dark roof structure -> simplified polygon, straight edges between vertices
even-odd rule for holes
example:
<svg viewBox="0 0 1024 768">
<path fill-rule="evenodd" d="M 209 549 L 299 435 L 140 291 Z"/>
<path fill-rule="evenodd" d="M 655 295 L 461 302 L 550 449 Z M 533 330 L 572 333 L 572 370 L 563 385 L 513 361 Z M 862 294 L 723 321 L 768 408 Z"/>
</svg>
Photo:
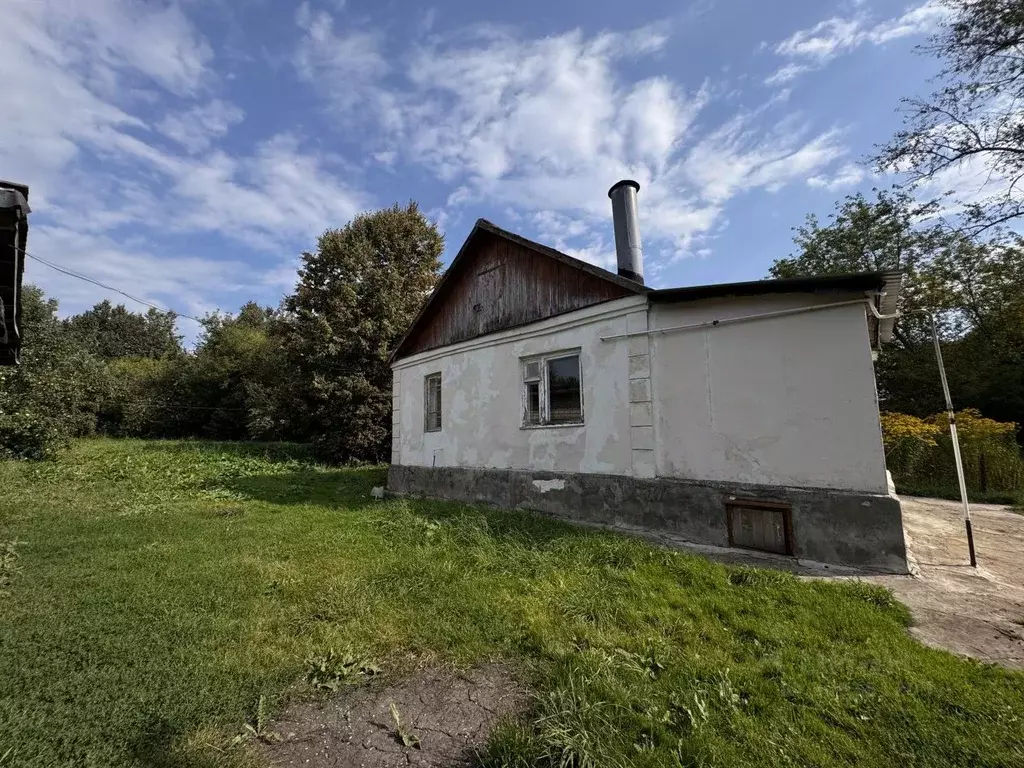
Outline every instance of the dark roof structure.
<svg viewBox="0 0 1024 768">
<path fill-rule="evenodd" d="M 883 271 L 761 280 L 659 289 L 653 289 L 502 228 L 481 217 L 476 224 L 429 298 L 398 345 L 392 359 L 410 354 L 409 341 L 420 326 L 445 299 L 465 263 L 471 258 L 476 246 L 483 237 L 494 236 L 548 257 L 570 268 L 615 285 L 624 294 L 646 295 L 652 303 L 678 303 L 706 299 L 794 293 L 825 294 L 875 293 L 874 307 L 883 319 L 876 318 L 874 313 L 867 312 L 872 346 L 891 340 L 894 319 L 890 316 L 895 314 L 902 278 L 899 271 Z"/>
</svg>

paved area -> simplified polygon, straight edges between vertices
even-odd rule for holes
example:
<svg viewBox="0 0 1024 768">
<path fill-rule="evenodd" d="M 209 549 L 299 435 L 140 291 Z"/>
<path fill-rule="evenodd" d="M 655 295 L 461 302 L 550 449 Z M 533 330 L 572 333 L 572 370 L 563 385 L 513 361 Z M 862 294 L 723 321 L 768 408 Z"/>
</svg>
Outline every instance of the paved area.
<svg viewBox="0 0 1024 768">
<path fill-rule="evenodd" d="M 868 577 L 873 581 L 885 584 L 911 609 L 915 623 L 910 632 L 925 644 L 1017 669 L 1024 669 L 1024 516 L 1001 506 L 980 504 L 971 506 L 978 565 L 976 569 L 970 566 L 961 506 L 958 502 L 901 496 L 908 545 L 919 574 L 912 577 L 884 576 Z"/>
</svg>

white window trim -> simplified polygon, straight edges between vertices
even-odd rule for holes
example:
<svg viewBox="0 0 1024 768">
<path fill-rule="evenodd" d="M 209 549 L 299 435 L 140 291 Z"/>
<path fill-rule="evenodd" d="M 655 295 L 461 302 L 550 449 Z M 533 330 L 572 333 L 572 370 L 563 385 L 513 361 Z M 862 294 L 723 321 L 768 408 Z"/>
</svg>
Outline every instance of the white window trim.
<svg viewBox="0 0 1024 768">
<path fill-rule="evenodd" d="M 424 375 L 424 403 L 423 420 L 424 432 L 438 432 L 442 431 L 443 425 L 443 416 L 442 412 L 443 404 L 443 395 L 441 391 L 443 379 L 440 371 Z M 439 402 L 438 419 L 438 426 L 434 427 L 428 423 L 429 416 L 430 412 L 429 408 L 430 402 L 430 380 L 436 377 L 438 381 Z"/>
<path fill-rule="evenodd" d="M 584 399 L 583 370 L 581 350 L 577 348 L 520 358 L 521 414 L 521 429 L 544 429 L 582 426 L 585 422 Z M 580 421 L 550 423 L 549 376 L 549 361 L 575 356 L 578 360 L 580 376 Z M 540 363 L 540 378 L 531 378 L 529 382 L 539 382 L 540 416 L 540 423 L 528 423 L 527 364 Z"/>
</svg>

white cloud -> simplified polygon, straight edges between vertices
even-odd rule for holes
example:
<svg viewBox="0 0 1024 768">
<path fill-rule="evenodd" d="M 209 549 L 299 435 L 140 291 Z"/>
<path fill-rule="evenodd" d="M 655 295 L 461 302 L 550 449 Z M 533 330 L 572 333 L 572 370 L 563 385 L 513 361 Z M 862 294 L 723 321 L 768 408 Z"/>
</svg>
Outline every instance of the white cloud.
<svg viewBox="0 0 1024 768">
<path fill-rule="evenodd" d="M 192 153 L 207 149 L 217 139 L 226 135 L 232 126 L 242 121 L 245 113 L 236 106 L 222 100 L 216 99 L 205 104 L 196 106 L 184 111 L 168 115 L 156 125 L 157 130 L 176 141 Z"/>
<path fill-rule="evenodd" d="M 791 81 L 804 72 L 810 71 L 811 67 L 802 64 L 794 63 L 789 63 L 781 67 L 763 81 L 768 86 L 782 85 Z"/>
<path fill-rule="evenodd" d="M 714 203 L 722 204 L 740 191 L 761 187 L 774 192 L 785 184 L 804 179 L 815 170 L 826 166 L 846 154 L 837 131 L 830 131 L 808 138 L 801 135 L 798 127 L 785 122 L 766 133 L 750 130 L 749 117 L 740 115 L 700 141 L 689 153 L 686 172 L 690 179 L 702 189 L 704 197 Z"/>
<path fill-rule="evenodd" d="M 264 283 L 261 275 L 255 274 L 239 261 L 205 259 L 181 254 L 158 253 L 146 241 L 117 239 L 103 235 L 85 234 L 75 227 L 33 225 L 30 250 L 42 254 L 58 254 L 53 260 L 67 266 L 73 266 L 98 281 L 118 288 L 136 297 L 183 314 L 199 318 L 216 307 L 210 300 L 210 286 L 216 286 L 221 295 L 226 293 L 236 297 L 236 306 L 249 299 Z M 104 299 L 125 304 L 130 310 L 145 312 L 148 308 L 120 294 L 58 272 L 38 262 L 29 261 L 25 279 L 42 287 L 48 295 L 59 299 L 60 315 L 65 316 L 84 311 Z M 200 329 L 198 324 L 188 319 L 180 319 L 177 328 L 188 344 L 194 341 Z"/>
<path fill-rule="evenodd" d="M 210 97 L 219 80 L 209 68 L 210 47 L 175 5 L 147 5 L 130 0 L 87 0 L 71 8 L 48 2 L 13 2 L 4 8 L 4 54 L 0 59 L 0 95 L 7 117 L 6 141 L 0 142 L 0 164 L 6 177 L 30 184 L 34 211 L 30 250 L 132 292 L 187 312 L 208 308 L 211 295 L 263 284 L 259 269 L 236 262 L 176 254 L 166 232 L 214 232 L 270 253 L 293 252 L 321 229 L 344 222 L 368 203 L 334 167 L 334 158 L 307 149 L 297 137 L 286 133 L 269 136 L 247 151 L 210 150 L 242 117 L 241 110 L 225 100 Z M 77 311 L 103 297 L 102 289 L 56 275 L 39 264 L 27 278 L 61 294 L 65 310 Z M 156 120 L 147 117 L 168 101 L 182 106 Z M 179 143 L 185 150 L 158 140 L 157 131 Z"/>
<path fill-rule="evenodd" d="M 667 45 L 667 28 L 661 25 L 588 36 L 579 30 L 531 40 L 505 27 L 477 26 L 453 35 L 433 37 L 390 70 L 356 81 L 375 124 L 370 155 L 382 162 L 401 161 L 428 169 L 452 189 L 446 204 L 450 211 L 479 201 L 524 213 L 541 239 L 607 267 L 613 252 L 607 190 L 611 183 L 627 176 L 641 183 L 641 218 L 651 264 L 688 255 L 694 242 L 713 233 L 727 201 L 744 190 L 759 189 L 773 191 L 821 171 L 844 153 L 837 132 L 813 134 L 793 119 L 765 125 L 767 109 L 785 101 L 774 97 L 759 109 L 744 114 L 717 130 L 697 126 L 715 95 L 710 84 L 688 91 L 666 75 L 630 80 L 623 75 L 634 58 L 656 55 Z M 347 54 L 339 66 L 326 56 L 303 56 L 303 76 L 327 89 L 335 106 L 351 97 L 352 81 L 334 77 L 336 66 L 349 67 Z M 311 11 L 300 11 L 300 24 L 315 26 Z"/>
<path fill-rule="evenodd" d="M 851 48 L 858 44 L 862 33 L 861 22 L 855 19 L 832 18 L 820 22 L 810 29 L 800 30 L 776 46 L 775 53 L 780 55 L 805 58 L 820 62 L 826 62 L 845 49 Z"/>
<path fill-rule="evenodd" d="M 935 30 L 949 11 L 937 0 L 927 0 L 921 5 L 912 7 L 898 17 L 878 22 L 872 21 L 868 16 L 861 14 L 851 18 L 834 17 L 821 21 L 809 29 L 799 30 L 775 46 L 774 53 L 793 60 L 781 67 L 764 81 L 770 86 L 787 83 L 802 73 L 820 68 L 838 56 L 866 44 L 881 45 L 900 38 L 930 33 Z"/>
<path fill-rule="evenodd" d="M 40 53 L 73 68 L 85 70 L 94 80 L 94 84 L 117 88 L 127 77 L 148 79 L 178 95 L 193 93 L 201 86 L 207 65 L 213 57 L 212 49 L 202 36 L 196 32 L 177 4 L 170 4 L 162 7 L 135 0 L 83 0 L 72 4 L 51 0 L 16 1 L 4 5 L 5 38 L 11 32 Z"/>
<path fill-rule="evenodd" d="M 866 174 L 862 167 L 853 163 L 848 163 L 838 168 L 831 174 L 821 174 L 809 177 L 806 182 L 810 187 L 825 189 L 831 191 L 854 186 L 864 179 Z"/>
<path fill-rule="evenodd" d="M 334 106 L 340 110 L 347 110 L 360 101 L 365 101 L 373 92 L 372 84 L 388 72 L 389 67 L 381 51 L 381 41 L 378 35 L 369 31 L 352 29 L 336 33 L 334 16 L 324 11 L 314 11 L 308 2 L 303 2 L 296 13 L 296 23 L 305 32 L 295 51 L 292 63 L 301 78 L 322 86 L 330 94 Z"/>
<path fill-rule="evenodd" d="M 648 238 L 666 240 L 663 250 L 668 255 L 687 248 L 692 239 L 712 230 L 720 210 L 719 199 L 710 200 L 683 172 L 696 121 L 712 97 L 708 87 L 689 93 L 667 77 L 652 77 L 636 82 L 623 81 L 619 73 L 622 60 L 659 51 L 667 42 L 663 27 L 653 26 L 626 33 L 606 33 L 587 38 L 579 30 L 531 41 L 500 29 L 478 30 L 466 40 L 438 42 L 416 51 L 407 67 L 408 91 L 400 97 L 407 109 L 390 136 L 393 148 L 407 161 L 428 167 L 441 179 L 460 184 L 448 201 L 450 208 L 481 199 L 544 216 L 561 215 L 560 224 L 572 220 L 572 243 L 563 229 L 542 228 L 543 217 L 532 222 L 546 240 L 604 265 L 612 250 L 600 240 L 610 229 L 606 191 L 612 182 L 623 177 L 636 177 L 643 186 L 641 210 Z"/>
<path fill-rule="evenodd" d="M 935 0 L 930 0 L 922 5 L 911 9 L 898 18 L 878 24 L 868 32 L 868 36 L 871 42 L 877 44 L 882 44 L 898 38 L 929 33 L 935 30 L 948 13 L 948 9 Z"/>
</svg>

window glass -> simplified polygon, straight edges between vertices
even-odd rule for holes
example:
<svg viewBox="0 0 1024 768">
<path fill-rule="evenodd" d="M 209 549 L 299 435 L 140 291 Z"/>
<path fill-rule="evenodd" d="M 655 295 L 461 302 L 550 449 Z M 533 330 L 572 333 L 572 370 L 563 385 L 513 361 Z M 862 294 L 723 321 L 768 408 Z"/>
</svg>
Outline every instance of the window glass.
<svg viewBox="0 0 1024 768">
<path fill-rule="evenodd" d="M 541 423 L 540 402 L 540 381 L 526 383 L 526 424 L 531 425 L 537 425 Z"/>
<path fill-rule="evenodd" d="M 577 422 L 582 421 L 582 415 L 580 391 L 580 373 L 579 356 L 572 356 L 548 360 L 548 388 L 549 422 L 555 424 Z"/>
<path fill-rule="evenodd" d="M 425 376 L 424 431 L 439 431 L 441 427 L 441 373 Z"/>
</svg>

